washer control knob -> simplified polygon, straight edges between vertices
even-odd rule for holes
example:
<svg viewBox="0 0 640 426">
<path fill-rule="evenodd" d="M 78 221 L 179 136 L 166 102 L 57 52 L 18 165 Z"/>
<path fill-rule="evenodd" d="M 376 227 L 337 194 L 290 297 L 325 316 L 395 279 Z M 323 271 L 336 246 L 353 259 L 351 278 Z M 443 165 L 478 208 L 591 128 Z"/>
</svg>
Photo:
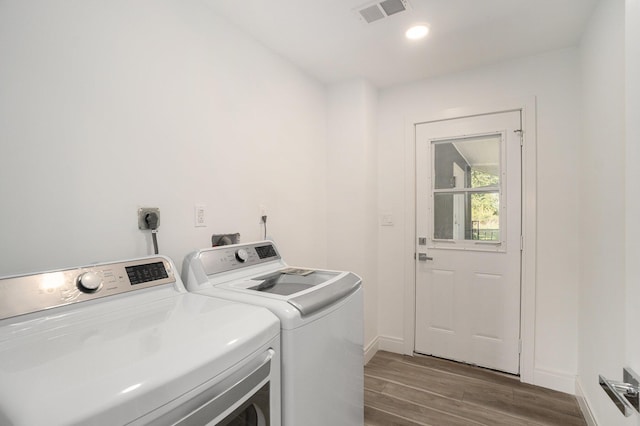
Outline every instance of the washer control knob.
<svg viewBox="0 0 640 426">
<path fill-rule="evenodd" d="M 95 292 L 99 290 L 102 284 L 102 278 L 98 273 L 94 272 L 86 272 L 81 274 L 77 279 L 78 288 L 82 291 L 86 293 L 91 293 Z"/>
<path fill-rule="evenodd" d="M 239 249 L 238 249 L 235 254 L 236 259 L 240 262 L 243 263 L 247 261 L 249 257 L 249 255 L 246 249 L 241 249 L 243 248 Z"/>
</svg>

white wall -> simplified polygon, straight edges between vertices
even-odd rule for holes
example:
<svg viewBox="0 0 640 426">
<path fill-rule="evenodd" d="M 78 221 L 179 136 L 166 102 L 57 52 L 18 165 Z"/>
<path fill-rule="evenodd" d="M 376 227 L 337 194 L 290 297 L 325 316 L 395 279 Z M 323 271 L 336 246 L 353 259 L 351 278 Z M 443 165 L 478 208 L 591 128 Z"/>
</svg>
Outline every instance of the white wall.
<svg viewBox="0 0 640 426">
<path fill-rule="evenodd" d="M 613 380 L 622 380 L 622 368 L 626 365 L 625 336 L 625 194 L 633 204 L 635 195 L 625 190 L 625 4 L 619 0 L 603 0 L 598 4 L 581 42 L 581 56 L 583 103 L 583 136 L 580 151 L 581 196 L 580 201 L 580 263 L 579 358 L 578 383 L 599 425 L 636 424 L 637 418 L 625 419 L 598 385 L 598 373 Z M 633 326 L 635 340 L 637 327 Z M 631 259 L 637 266 L 637 259 Z M 630 189 L 635 187 L 632 180 Z"/>
<path fill-rule="evenodd" d="M 404 228 L 409 225 L 405 219 L 408 202 L 405 198 L 404 153 L 405 130 L 409 119 L 438 116 L 446 111 L 450 116 L 458 109 L 534 96 L 537 100 L 537 207 L 537 265 L 535 343 L 535 379 L 537 384 L 573 393 L 577 362 L 577 312 L 578 276 L 578 199 L 577 188 L 579 183 L 577 153 L 580 141 L 579 126 L 579 58 L 576 49 L 569 49 L 407 85 L 383 90 L 379 97 L 379 210 L 393 212 L 396 222 L 394 227 L 380 228 L 380 258 L 385 260 L 379 265 L 379 333 L 387 344 L 396 348 L 408 337 L 403 325 L 403 313 L 406 308 L 403 297 L 405 261 L 413 256 L 413 252 L 405 252 Z"/>
<path fill-rule="evenodd" d="M 179 263 L 190 250 L 210 245 L 211 233 L 240 231 L 243 242 L 262 238 L 259 204 L 267 205 L 268 230 L 291 265 L 326 266 L 326 88 L 213 15 L 202 2 L 169 0 L 115 1 L 80 0 L 16 1 L 0 0 L 0 255 L 0 275 L 152 254 L 149 234 L 137 230 L 136 211 L 141 205 L 161 208 L 160 251 Z M 194 206 L 197 202 L 208 205 L 207 228 L 194 228 Z"/>
<path fill-rule="evenodd" d="M 377 147 L 375 141 L 375 132 L 377 93 L 374 87 L 361 79 L 331 86 L 328 93 L 327 192 L 327 216 L 328 264 L 331 269 L 351 270 L 362 276 L 365 302 L 365 349 L 374 345 L 378 333 L 377 326 L 378 289 L 377 272 L 377 224 L 376 220 L 377 192 Z"/>
</svg>

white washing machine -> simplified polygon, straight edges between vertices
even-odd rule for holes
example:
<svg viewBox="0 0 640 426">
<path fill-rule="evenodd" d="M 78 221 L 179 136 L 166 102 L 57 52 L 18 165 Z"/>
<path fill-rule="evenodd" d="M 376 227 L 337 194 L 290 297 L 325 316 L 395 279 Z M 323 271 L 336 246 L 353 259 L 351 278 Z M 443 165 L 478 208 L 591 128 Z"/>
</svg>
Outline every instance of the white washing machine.
<svg viewBox="0 0 640 426">
<path fill-rule="evenodd" d="M 184 288 L 171 261 L 163 256 L 151 257 L 27 275 L 0 278 L 0 425 L 248 425 L 277 426 L 281 424 L 280 397 L 279 320 L 267 309 L 189 293 Z"/>
<path fill-rule="evenodd" d="M 269 240 L 255 243 L 224 246 L 196 251 L 186 257 L 183 266 L 183 279 L 189 291 L 266 307 L 278 316 L 281 322 L 282 366 L 282 418 L 284 426 L 363 426 L 363 299 L 360 277 L 349 272 L 289 268 L 281 258 L 274 243 Z"/>
</svg>

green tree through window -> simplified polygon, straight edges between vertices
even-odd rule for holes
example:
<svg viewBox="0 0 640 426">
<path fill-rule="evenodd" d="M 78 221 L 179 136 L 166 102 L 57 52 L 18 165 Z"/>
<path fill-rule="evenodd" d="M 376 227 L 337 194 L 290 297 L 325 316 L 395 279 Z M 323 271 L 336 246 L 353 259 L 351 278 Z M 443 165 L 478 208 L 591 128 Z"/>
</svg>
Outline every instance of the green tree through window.
<svg viewBox="0 0 640 426">
<path fill-rule="evenodd" d="M 499 192 L 471 193 L 471 210 L 472 222 L 476 228 L 472 239 L 489 240 L 499 240 Z M 474 168 L 471 172 L 471 187 L 474 188 L 494 187 L 499 185 L 500 181 L 499 176 Z"/>
</svg>

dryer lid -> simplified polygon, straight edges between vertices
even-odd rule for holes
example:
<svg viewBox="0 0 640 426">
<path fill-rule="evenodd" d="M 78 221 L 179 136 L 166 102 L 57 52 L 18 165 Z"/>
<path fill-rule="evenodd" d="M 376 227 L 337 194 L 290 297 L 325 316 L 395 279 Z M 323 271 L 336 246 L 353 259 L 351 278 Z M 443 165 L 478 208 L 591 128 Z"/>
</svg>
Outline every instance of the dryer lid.
<svg viewBox="0 0 640 426">
<path fill-rule="evenodd" d="M 46 317 L 30 317 L 20 323 L 0 321 L 0 424 L 124 424 L 153 410 L 223 372 L 278 335 L 279 325 L 277 318 L 266 309 L 188 293 L 177 294 L 172 291 L 155 298 L 146 293 L 103 303 L 87 304 L 81 309 L 59 308 L 48 312 Z"/>
</svg>

